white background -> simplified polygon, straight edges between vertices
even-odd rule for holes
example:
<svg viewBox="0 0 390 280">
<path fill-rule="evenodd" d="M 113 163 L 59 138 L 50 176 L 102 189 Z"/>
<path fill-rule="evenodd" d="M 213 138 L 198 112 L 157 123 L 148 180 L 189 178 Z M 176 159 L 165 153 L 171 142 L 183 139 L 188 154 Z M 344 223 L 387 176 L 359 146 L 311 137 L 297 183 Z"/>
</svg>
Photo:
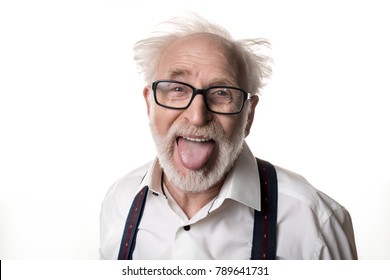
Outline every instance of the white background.
<svg viewBox="0 0 390 280">
<path fill-rule="evenodd" d="M 264 37 L 272 43 L 274 74 L 264 92 L 256 113 L 256 119 L 248 142 L 256 156 L 304 175 L 314 185 L 344 205 L 352 215 L 360 259 L 390 259 L 390 177 L 389 94 L 390 43 L 389 34 L 390 19 L 386 1 L 301 1 L 263 1 L 259 0 L 219 1 L 151 1 L 99 0 L 35 1 L 1 0 L 0 6 L 0 259 L 98 259 L 100 203 L 111 184 L 121 176 L 154 157 L 154 147 L 150 137 L 146 112 L 142 96 L 143 81 L 136 71 L 131 50 L 134 42 L 148 35 L 158 22 L 190 10 L 194 11 L 229 29 L 235 38 Z"/>
</svg>

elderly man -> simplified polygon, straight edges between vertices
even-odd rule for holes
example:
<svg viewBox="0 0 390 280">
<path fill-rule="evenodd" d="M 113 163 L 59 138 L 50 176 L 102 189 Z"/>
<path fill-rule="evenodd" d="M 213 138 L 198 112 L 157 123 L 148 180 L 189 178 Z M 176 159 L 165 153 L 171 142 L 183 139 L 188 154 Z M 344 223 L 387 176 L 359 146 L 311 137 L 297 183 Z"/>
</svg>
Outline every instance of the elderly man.
<svg viewBox="0 0 390 280">
<path fill-rule="evenodd" d="M 300 176 L 291 172 L 254 157 L 245 141 L 251 129 L 259 93 L 270 71 L 267 58 L 256 51 L 258 47 L 267 46 L 267 42 L 260 39 L 235 41 L 227 31 L 198 17 L 187 19 L 177 19 L 169 22 L 175 26 L 170 32 L 155 34 L 137 43 L 135 47 L 135 58 L 145 76 L 147 84 L 143 92 L 150 121 L 150 126 L 157 151 L 157 158 L 120 179 L 111 187 L 102 205 L 101 220 L 101 244 L 100 251 L 102 259 L 356 259 L 357 255 L 351 219 L 347 211 L 335 201 L 313 187 Z"/>
</svg>

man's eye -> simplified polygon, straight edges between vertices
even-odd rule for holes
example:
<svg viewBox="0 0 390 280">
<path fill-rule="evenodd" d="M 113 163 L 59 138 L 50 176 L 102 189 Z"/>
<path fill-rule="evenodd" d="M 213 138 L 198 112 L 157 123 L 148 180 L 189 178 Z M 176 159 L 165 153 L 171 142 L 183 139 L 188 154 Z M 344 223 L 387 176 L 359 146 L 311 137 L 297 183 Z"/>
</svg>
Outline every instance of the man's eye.
<svg viewBox="0 0 390 280">
<path fill-rule="evenodd" d="M 221 90 L 217 91 L 216 90 L 215 94 L 221 96 L 225 96 L 229 94 L 225 91 Z"/>
<path fill-rule="evenodd" d="M 182 92 L 186 90 L 182 87 L 175 87 L 170 90 L 173 91 Z"/>
<path fill-rule="evenodd" d="M 216 90 L 210 93 L 210 95 L 215 97 L 216 98 L 220 98 L 229 97 L 231 96 L 231 92 L 229 90 L 219 89 L 217 90 Z"/>
</svg>

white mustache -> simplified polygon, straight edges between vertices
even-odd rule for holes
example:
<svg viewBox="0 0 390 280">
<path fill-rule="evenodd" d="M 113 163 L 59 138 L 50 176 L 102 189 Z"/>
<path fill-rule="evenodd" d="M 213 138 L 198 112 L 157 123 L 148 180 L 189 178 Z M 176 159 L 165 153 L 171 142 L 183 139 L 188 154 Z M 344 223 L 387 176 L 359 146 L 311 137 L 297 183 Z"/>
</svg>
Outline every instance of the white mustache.
<svg viewBox="0 0 390 280">
<path fill-rule="evenodd" d="M 205 126 L 197 127 L 185 122 L 176 123 L 172 125 L 167 134 L 167 138 L 170 140 L 174 140 L 178 137 L 196 137 L 213 140 L 217 142 L 222 141 L 226 139 L 226 137 L 222 128 L 218 126 L 213 122 Z"/>
</svg>

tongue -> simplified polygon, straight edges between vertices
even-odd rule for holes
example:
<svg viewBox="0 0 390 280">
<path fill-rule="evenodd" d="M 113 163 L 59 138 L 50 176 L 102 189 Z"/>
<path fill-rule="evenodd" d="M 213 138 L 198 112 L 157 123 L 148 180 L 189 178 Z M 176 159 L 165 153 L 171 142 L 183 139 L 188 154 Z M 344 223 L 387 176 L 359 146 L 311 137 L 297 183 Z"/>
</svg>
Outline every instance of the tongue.
<svg viewBox="0 0 390 280">
<path fill-rule="evenodd" d="M 197 142 L 188 140 L 181 137 L 177 141 L 178 147 L 179 156 L 183 165 L 188 169 L 195 170 L 201 169 L 209 159 L 214 148 L 214 141 Z"/>
</svg>

